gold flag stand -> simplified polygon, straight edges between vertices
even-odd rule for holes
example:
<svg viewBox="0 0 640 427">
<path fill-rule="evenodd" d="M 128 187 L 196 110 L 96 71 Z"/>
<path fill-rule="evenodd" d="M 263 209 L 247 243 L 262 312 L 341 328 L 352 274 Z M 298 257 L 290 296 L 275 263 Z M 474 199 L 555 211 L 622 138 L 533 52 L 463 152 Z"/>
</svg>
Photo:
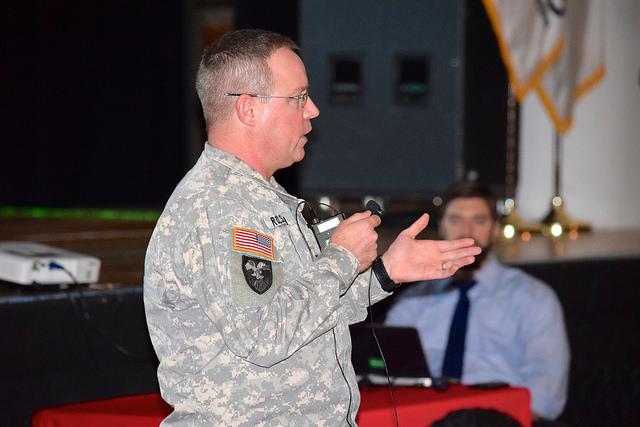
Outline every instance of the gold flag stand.
<svg viewBox="0 0 640 427">
<path fill-rule="evenodd" d="M 517 118 L 516 100 L 512 90 L 511 85 L 509 85 L 507 99 L 506 149 L 505 180 L 505 198 L 500 222 L 501 228 L 501 238 L 507 239 L 520 238 L 526 241 L 530 240 L 532 233 L 540 233 L 542 230 L 540 224 L 531 223 L 524 220 L 516 208 L 515 195 L 517 171 Z"/>
<path fill-rule="evenodd" d="M 504 211 L 501 220 L 501 236 L 507 239 L 511 239 L 515 237 L 519 237 L 523 240 L 527 241 L 530 240 L 532 234 L 543 232 L 541 224 L 529 222 L 523 219 L 516 209 L 515 202 L 512 198 L 506 198 L 504 204 Z"/>
<path fill-rule="evenodd" d="M 554 195 L 551 201 L 551 206 L 550 210 L 541 222 L 542 226 L 542 230 L 544 234 L 554 238 L 558 238 L 568 233 L 571 238 L 577 238 L 579 232 L 586 232 L 591 231 L 591 224 L 581 221 L 575 219 L 566 212 L 560 190 L 561 172 L 561 134 L 555 129 L 554 150 Z"/>
</svg>

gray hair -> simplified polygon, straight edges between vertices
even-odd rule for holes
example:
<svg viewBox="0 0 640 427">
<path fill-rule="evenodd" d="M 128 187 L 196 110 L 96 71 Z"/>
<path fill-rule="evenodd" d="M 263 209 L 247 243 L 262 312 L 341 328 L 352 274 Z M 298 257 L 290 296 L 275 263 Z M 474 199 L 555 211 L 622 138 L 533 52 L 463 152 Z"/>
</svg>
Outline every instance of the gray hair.
<svg viewBox="0 0 640 427">
<path fill-rule="evenodd" d="M 202 107 L 206 125 L 208 130 L 215 122 L 226 119 L 234 109 L 234 98 L 226 97 L 224 93 L 245 93 L 268 94 L 273 86 L 273 77 L 267 60 L 277 49 L 285 47 L 297 51 L 297 46 L 291 39 L 276 33 L 264 30 L 249 30 L 245 29 L 230 32 L 225 34 L 205 49 L 199 67 L 196 80 L 196 88 Z"/>
</svg>

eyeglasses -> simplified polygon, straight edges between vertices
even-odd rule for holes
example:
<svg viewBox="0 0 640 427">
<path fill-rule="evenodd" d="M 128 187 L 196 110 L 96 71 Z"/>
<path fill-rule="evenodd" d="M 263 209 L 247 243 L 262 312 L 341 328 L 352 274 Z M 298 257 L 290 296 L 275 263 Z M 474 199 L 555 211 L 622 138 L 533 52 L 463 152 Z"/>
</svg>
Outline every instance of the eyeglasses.
<svg viewBox="0 0 640 427">
<path fill-rule="evenodd" d="M 303 94 L 294 96 L 280 96 L 268 95 L 252 94 L 248 93 L 244 94 L 255 98 L 266 99 L 277 98 L 297 100 L 298 104 L 298 108 L 303 108 L 305 105 L 309 97 L 309 92 Z M 240 96 L 244 93 L 228 93 L 228 92 L 223 95 L 228 96 Z"/>
</svg>

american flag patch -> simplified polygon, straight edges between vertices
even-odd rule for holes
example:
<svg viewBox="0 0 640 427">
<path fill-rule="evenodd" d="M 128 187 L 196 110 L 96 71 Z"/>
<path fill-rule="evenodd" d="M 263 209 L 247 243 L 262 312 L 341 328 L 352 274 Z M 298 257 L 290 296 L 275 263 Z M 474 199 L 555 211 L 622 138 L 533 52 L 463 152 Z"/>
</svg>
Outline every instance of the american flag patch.
<svg viewBox="0 0 640 427">
<path fill-rule="evenodd" d="M 235 250 L 247 251 L 259 254 L 273 260 L 274 246 L 274 242 L 273 237 L 256 231 L 238 227 L 234 227 L 233 248 Z"/>
</svg>

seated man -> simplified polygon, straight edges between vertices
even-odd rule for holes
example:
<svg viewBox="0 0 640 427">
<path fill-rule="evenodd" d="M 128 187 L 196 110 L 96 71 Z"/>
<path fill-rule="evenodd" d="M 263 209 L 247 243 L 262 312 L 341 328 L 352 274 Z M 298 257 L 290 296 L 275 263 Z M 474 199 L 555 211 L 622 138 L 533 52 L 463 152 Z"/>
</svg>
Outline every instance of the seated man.
<svg viewBox="0 0 640 427">
<path fill-rule="evenodd" d="M 483 250 L 474 263 L 461 269 L 451 279 L 436 281 L 425 281 L 406 289 L 398 298 L 387 314 L 385 324 L 400 326 L 412 326 L 418 329 L 425 354 L 434 375 L 439 375 L 468 384 L 497 381 L 527 387 L 531 393 L 534 418 L 556 419 L 562 411 L 566 401 L 569 360 L 569 351 L 562 310 L 556 295 L 546 284 L 520 270 L 503 265 L 490 252 L 499 232 L 496 197 L 487 186 L 474 182 L 463 182 L 454 185 L 445 193 L 439 230 L 445 240 L 471 236 Z"/>
</svg>

